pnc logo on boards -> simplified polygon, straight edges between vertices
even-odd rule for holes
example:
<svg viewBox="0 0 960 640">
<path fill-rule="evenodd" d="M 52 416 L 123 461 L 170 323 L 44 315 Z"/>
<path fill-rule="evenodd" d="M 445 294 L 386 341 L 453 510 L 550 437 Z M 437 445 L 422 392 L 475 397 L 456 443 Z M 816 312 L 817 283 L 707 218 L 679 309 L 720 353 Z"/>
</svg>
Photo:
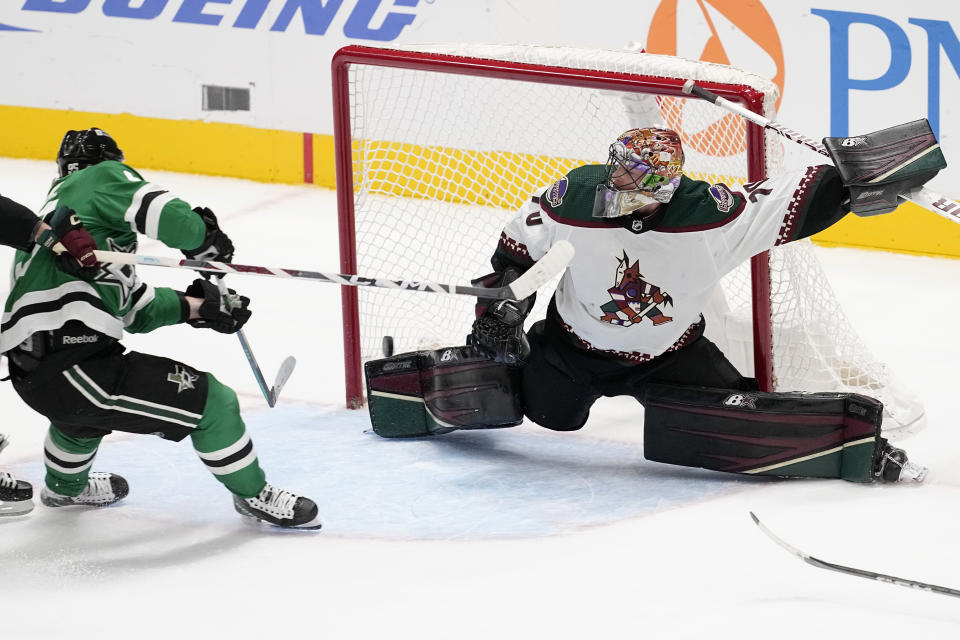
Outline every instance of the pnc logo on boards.
<svg viewBox="0 0 960 640">
<path fill-rule="evenodd" d="M 782 92 L 784 84 L 784 55 L 778 31 L 765 7 L 759 2 L 743 2 L 739 0 L 662 0 L 652 18 L 645 46 L 646 52 L 669 55 L 740 67 L 770 78 Z M 733 155 L 744 151 L 744 143 L 740 141 L 739 146 L 722 145 L 722 130 L 737 126 L 738 115 L 725 114 L 710 126 L 700 131 L 685 131 L 683 124 L 683 106 L 686 101 L 678 99 L 663 99 L 661 109 L 668 126 L 681 134 L 685 144 L 703 153 L 716 156 Z"/>
</svg>

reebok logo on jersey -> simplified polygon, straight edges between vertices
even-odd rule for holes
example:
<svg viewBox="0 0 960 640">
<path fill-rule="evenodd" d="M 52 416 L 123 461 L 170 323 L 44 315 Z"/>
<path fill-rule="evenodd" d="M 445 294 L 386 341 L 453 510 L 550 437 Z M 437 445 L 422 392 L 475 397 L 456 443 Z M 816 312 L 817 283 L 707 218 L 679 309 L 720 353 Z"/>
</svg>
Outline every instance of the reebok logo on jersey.
<svg viewBox="0 0 960 640">
<path fill-rule="evenodd" d="M 70 336 L 66 335 L 62 337 L 62 346 L 74 345 L 91 344 L 98 342 L 100 336 L 96 335 L 88 335 Z"/>
<path fill-rule="evenodd" d="M 709 187 L 708 191 L 711 197 L 715 200 L 718 211 L 725 214 L 730 212 L 734 207 L 736 203 L 732 193 L 724 184 L 715 184 Z"/>
<path fill-rule="evenodd" d="M 185 390 L 191 390 L 195 389 L 194 383 L 198 378 L 199 376 L 191 373 L 182 366 L 177 364 L 173 373 L 168 374 L 167 381 L 172 382 L 178 385 L 177 394 Z"/>
<path fill-rule="evenodd" d="M 556 207 L 562 204 L 563 198 L 568 187 L 568 180 L 566 175 L 549 187 L 546 193 L 547 199 L 551 206 Z"/>
</svg>

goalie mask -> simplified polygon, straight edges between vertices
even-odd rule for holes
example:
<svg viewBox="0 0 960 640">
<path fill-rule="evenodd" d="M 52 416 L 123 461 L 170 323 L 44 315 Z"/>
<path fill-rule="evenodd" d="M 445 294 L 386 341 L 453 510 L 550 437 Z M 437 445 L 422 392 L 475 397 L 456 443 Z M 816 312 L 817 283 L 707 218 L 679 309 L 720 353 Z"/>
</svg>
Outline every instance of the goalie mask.
<svg viewBox="0 0 960 640">
<path fill-rule="evenodd" d="M 80 131 L 70 130 L 64 136 L 57 157 L 57 161 L 60 177 L 64 177 L 69 174 L 106 160 L 123 161 L 124 155 L 110 135 L 98 128 L 92 128 Z"/>
<path fill-rule="evenodd" d="M 680 183 L 684 158 L 680 136 L 671 129 L 643 128 L 626 131 L 611 145 L 607 162 L 605 181 L 597 187 L 593 212 L 594 217 L 611 218 L 630 214 L 645 205 L 656 203 L 664 204 L 669 202 Z"/>
</svg>

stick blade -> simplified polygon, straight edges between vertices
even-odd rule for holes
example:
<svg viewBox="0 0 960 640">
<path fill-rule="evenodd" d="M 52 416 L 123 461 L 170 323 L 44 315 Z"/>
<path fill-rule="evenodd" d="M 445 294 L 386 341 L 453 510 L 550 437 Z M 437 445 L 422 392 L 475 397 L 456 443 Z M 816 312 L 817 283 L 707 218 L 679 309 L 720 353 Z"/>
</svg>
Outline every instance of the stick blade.
<svg viewBox="0 0 960 640">
<path fill-rule="evenodd" d="M 288 356 L 282 363 L 278 371 L 275 382 L 270 391 L 270 396 L 268 399 L 268 405 L 273 408 L 277 401 L 279 395 L 283 387 L 291 376 L 297 362 L 293 356 Z"/>
</svg>

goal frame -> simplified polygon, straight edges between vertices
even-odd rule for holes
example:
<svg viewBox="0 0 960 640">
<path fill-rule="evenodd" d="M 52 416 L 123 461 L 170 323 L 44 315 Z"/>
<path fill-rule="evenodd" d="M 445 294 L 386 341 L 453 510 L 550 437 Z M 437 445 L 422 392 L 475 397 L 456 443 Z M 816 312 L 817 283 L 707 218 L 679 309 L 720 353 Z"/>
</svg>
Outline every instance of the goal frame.
<svg viewBox="0 0 960 640">
<path fill-rule="evenodd" d="M 350 45 L 337 50 L 331 62 L 334 139 L 340 261 L 340 271 L 345 274 L 355 274 L 357 269 L 349 74 L 350 65 L 369 65 L 569 86 L 601 90 L 630 91 L 690 99 L 683 91 L 684 79 L 540 65 L 491 59 Z M 769 255 L 765 252 L 751 258 L 751 303 L 753 322 L 754 374 L 762 391 L 773 390 L 773 366 Z M 364 405 L 358 290 L 344 285 L 341 290 L 346 404 L 348 408 L 359 409 Z M 765 155 L 766 143 L 763 128 L 753 123 L 746 123 L 747 179 L 752 182 L 766 179 Z M 763 95 L 751 87 L 698 80 L 698 85 L 763 116 Z M 477 274 L 463 274 L 463 279 L 468 280 Z"/>
</svg>

